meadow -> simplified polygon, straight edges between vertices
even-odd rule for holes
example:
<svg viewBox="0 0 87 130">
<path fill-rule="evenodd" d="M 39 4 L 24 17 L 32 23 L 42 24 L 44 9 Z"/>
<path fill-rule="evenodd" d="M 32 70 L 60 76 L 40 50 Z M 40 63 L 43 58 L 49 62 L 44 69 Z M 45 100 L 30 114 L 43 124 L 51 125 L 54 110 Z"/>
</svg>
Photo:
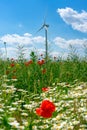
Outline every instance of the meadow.
<svg viewBox="0 0 87 130">
<path fill-rule="evenodd" d="M 49 58 L 46 62 L 43 55 L 40 55 L 40 59 L 38 61 L 38 59 L 34 52 L 33 53 L 32 51 L 30 60 L 27 60 L 23 58 L 23 57 L 16 60 L 14 58 L 10 59 L 5 59 L 7 60 L 0 59 L 0 130 L 86 130 L 87 128 L 87 62 L 86 58 L 81 59 L 78 57 L 73 56 L 66 59 L 65 59 L 54 57 L 53 59 Z"/>
</svg>

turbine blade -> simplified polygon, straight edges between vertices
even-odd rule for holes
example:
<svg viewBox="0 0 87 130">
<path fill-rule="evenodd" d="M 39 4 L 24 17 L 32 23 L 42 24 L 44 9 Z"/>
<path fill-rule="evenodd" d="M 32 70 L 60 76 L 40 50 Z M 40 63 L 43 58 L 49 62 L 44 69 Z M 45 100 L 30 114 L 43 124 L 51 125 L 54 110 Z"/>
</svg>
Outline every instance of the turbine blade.
<svg viewBox="0 0 87 130">
<path fill-rule="evenodd" d="M 44 25 L 39 29 L 38 30 L 36 33 L 43 29 L 44 27 Z"/>
<path fill-rule="evenodd" d="M 44 16 L 43 25 L 45 25 L 46 21 L 46 16 Z"/>
<path fill-rule="evenodd" d="M 46 8 L 43 20 L 44 26 L 46 24 L 47 14 L 47 10 Z"/>
</svg>

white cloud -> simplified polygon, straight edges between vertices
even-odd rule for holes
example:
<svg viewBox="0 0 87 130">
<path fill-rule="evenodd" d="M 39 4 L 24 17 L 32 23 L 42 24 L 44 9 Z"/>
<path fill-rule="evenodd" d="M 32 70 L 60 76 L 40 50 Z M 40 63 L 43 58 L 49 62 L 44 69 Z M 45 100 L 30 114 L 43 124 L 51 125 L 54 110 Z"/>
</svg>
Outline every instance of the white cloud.
<svg viewBox="0 0 87 130">
<path fill-rule="evenodd" d="M 16 48 L 12 47 L 7 47 L 7 57 L 11 58 L 13 58 L 11 57 L 16 58 Z M 6 48 L 2 47 L 1 50 L 3 53 L 3 58 L 6 58 L 5 49 Z"/>
<path fill-rule="evenodd" d="M 71 8 L 65 7 L 67 8 L 63 8 L 59 9 L 58 7 L 57 12 L 61 17 L 64 21 L 66 23 L 72 26 L 73 29 L 76 30 L 87 33 L 87 12 L 83 10 L 80 12 L 80 13 L 75 10 Z"/>
<path fill-rule="evenodd" d="M 55 57 L 59 59 L 61 58 L 66 59 L 68 56 L 68 52 L 62 52 L 54 51 L 50 53 L 50 55 L 53 59 Z"/>
<path fill-rule="evenodd" d="M 54 39 L 54 43 L 59 46 L 59 47 L 63 49 L 67 49 L 68 47 L 67 41 L 63 38 L 61 37 L 57 37 Z"/>
<path fill-rule="evenodd" d="M 37 43 L 42 43 L 39 45 L 43 48 L 44 43 L 45 38 L 41 36 L 39 36 L 33 37 L 32 34 L 28 33 L 26 33 L 24 34 L 22 36 L 17 34 L 7 34 L 1 37 L 0 38 L 0 45 L 1 43 L 2 47 L 4 47 L 4 43 L 3 46 L 2 43 L 6 42 L 7 44 L 6 43 L 7 47 L 8 57 L 14 56 L 16 54 L 15 51 L 17 51 L 13 48 L 16 48 L 18 44 L 21 44 L 25 46 L 23 47 L 25 47 L 29 50 L 25 52 L 29 52 L 26 54 L 29 54 L 31 50 L 34 50 L 32 48 L 36 47 L 37 49 L 39 44 Z M 6 49 L 2 48 L 3 52 L 4 52 L 4 50 Z M 41 44 L 42 44 L 43 44 L 42 46 Z"/>
<path fill-rule="evenodd" d="M 61 37 L 57 37 L 54 39 L 54 43 L 57 47 L 58 45 L 58 51 L 59 49 L 61 53 L 60 56 L 65 57 L 67 57 L 69 52 L 71 51 L 70 47 L 68 46 L 71 45 L 75 48 L 77 53 L 78 53 L 80 57 L 84 55 L 84 47 L 83 46 L 87 44 L 87 39 L 70 39 L 68 40 Z"/>
<path fill-rule="evenodd" d="M 3 53 L 4 55 L 5 51 L 4 44 L 2 46 L 2 43 L 6 42 L 7 44 L 7 51 L 8 57 L 16 57 L 17 49 L 16 50 L 17 45 L 21 43 L 26 49 L 25 54 L 26 52 L 26 57 L 28 58 L 31 51 L 33 51 L 37 53 L 38 55 L 43 54 L 45 54 L 45 48 L 44 41 L 45 43 L 44 39 L 45 41 L 44 37 L 40 36 L 33 37 L 32 34 L 26 33 L 25 34 L 21 36 L 22 35 L 14 34 L 7 34 L 1 37 L 0 38 L 0 46 Z M 55 49 L 50 52 L 49 50 L 49 54 L 55 56 L 57 55 L 60 56 L 58 55 L 63 56 L 67 56 L 69 51 L 69 46 L 70 44 L 76 47 L 77 50 L 78 48 L 79 52 L 81 52 L 84 44 L 87 44 L 87 39 L 68 39 L 68 40 L 64 38 L 60 37 L 56 37 L 52 42 L 54 43 L 52 44 L 53 48 Z M 57 47 L 58 45 L 58 49 Z"/>
<path fill-rule="evenodd" d="M 54 51 L 50 53 L 50 56 L 55 57 L 53 56 L 58 57 L 60 54 L 61 56 L 61 53 L 56 51 Z"/>
<path fill-rule="evenodd" d="M 7 34 L 1 37 L 0 40 L 1 41 L 4 43 L 5 42 L 9 45 L 21 44 L 28 45 L 32 44 L 33 45 L 35 43 L 44 43 L 44 37 L 41 36 L 33 37 L 32 34 L 26 33 L 22 36 L 21 36 L 17 34 Z"/>
<path fill-rule="evenodd" d="M 63 49 L 68 49 L 69 45 L 72 45 L 76 47 L 80 48 L 85 44 L 87 44 L 87 39 L 70 39 L 68 40 L 61 37 L 56 37 L 54 40 L 55 45 L 59 45 L 57 46 Z"/>
<path fill-rule="evenodd" d="M 24 36 L 29 37 L 31 37 L 33 35 L 29 33 L 25 33 Z"/>
<path fill-rule="evenodd" d="M 45 49 L 39 48 L 41 49 L 37 49 L 37 54 L 39 55 L 43 54 L 44 56 L 45 52 Z"/>
<path fill-rule="evenodd" d="M 7 44 L 12 45 L 16 43 L 17 44 L 26 44 L 24 45 L 28 44 L 32 44 L 32 37 L 31 39 L 30 34 L 27 33 L 27 35 L 30 35 L 28 36 L 27 37 L 25 33 L 23 36 L 17 35 L 19 34 L 15 34 L 9 35 L 11 34 L 4 35 L 4 36 L 0 38 L 1 41 L 4 42 L 9 43 Z"/>
<path fill-rule="evenodd" d="M 34 42 L 39 43 L 44 43 L 45 38 L 41 36 L 36 36 L 38 37 L 34 37 L 33 40 Z"/>
</svg>

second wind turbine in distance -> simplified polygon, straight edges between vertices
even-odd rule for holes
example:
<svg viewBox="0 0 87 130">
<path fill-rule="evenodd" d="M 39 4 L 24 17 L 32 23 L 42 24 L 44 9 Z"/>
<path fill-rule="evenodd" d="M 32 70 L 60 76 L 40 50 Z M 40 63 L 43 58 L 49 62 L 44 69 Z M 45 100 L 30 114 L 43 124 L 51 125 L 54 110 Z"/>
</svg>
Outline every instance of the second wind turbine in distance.
<svg viewBox="0 0 87 130">
<path fill-rule="evenodd" d="M 37 32 L 38 32 L 44 28 L 45 30 L 45 58 L 47 62 L 48 56 L 48 46 L 47 33 L 49 25 L 44 22 L 44 23 L 41 27 Z"/>
</svg>

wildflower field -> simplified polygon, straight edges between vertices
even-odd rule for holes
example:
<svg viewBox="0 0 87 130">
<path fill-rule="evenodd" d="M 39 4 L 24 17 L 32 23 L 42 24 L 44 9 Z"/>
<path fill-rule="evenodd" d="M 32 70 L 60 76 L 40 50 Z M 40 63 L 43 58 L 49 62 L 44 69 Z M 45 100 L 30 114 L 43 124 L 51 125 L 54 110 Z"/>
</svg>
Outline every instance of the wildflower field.
<svg viewBox="0 0 87 130">
<path fill-rule="evenodd" d="M 41 55 L 41 59 L 39 60 L 38 61 L 33 52 L 33 55 L 29 61 L 25 59 L 20 60 L 10 59 L 4 60 L 0 59 L 0 130 L 86 130 L 87 128 L 87 63 L 86 59 L 81 60 L 79 59 L 75 59 L 57 60 L 55 57 L 52 61 L 50 58 L 47 62 Z"/>
</svg>

